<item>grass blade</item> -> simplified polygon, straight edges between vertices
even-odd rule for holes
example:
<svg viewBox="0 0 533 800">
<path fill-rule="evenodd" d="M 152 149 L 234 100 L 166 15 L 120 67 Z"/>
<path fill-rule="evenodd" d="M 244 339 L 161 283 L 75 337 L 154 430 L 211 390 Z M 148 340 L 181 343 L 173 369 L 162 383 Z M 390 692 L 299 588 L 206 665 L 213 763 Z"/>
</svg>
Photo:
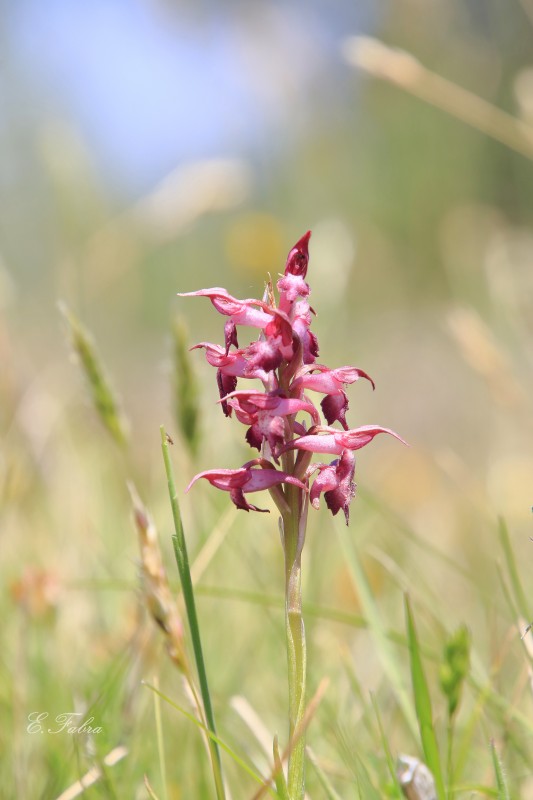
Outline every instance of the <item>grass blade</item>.
<svg viewBox="0 0 533 800">
<path fill-rule="evenodd" d="M 531 619 L 529 607 L 523 587 L 521 583 L 507 527 L 504 520 L 500 517 L 498 529 L 500 541 L 504 555 L 511 584 L 514 594 L 516 604 L 521 615 L 525 619 Z"/>
<path fill-rule="evenodd" d="M 510 800 L 510 795 L 502 764 L 496 750 L 495 744 L 492 739 L 490 744 L 492 753 L 492 758 L 496 777 L 498 793 L 497 796 L 499 800 Z"/>
<path fill-rule="evenodd" d="M 278 736 L 275 736 L 273 743 L 274 776 L 276 787 L 280 800 L 290 800 L 281 757 L 279 750 Z"/>
<path fill-rule="evenodd" d="M 446 796 L 442 773 L 440 757 L 433 722 L 430 695 L 425 675 L 413 616 L 408 596 L 406 594 L 405 601 L 406 621 L 412 680 L 416 712 L 418 720 L 421 739 L 426 763 L 433 775 L 439 800 L 445 800 Z"/>
<path fill-rule="evenodd" d="M 382 745 L 385 755 L 389 772 L 392 782 L 394 794 L 390 795 L 397 798 L 402 798 L 402 791 L 396 771 L 395 765 L 382 722 L 381 716 L 374 693 L 371 693 L 371 701 L 377 721 Z"/>
<path fill-rule="evenodd" d="M 206 734 L 209 740 L 226 752 L 233 761 L 238 766 L 257 783 L 264 787 L 264 779 L 253 769 L 230 747 L 221 739 L 211 731 L 199 720 L 195 716 L 173 701 L 166 695 L 153 685 L 146 681 L 142 681 L 143 685 L 160 696 L 167 704 L 179 712 Z M 278 797 L 277 793 L 267 784 L 266 789 L 274 798 Z"/>
<path fill-rule="evenodd" d="M 339 527 L 338 533 L 352 580 L 361 602 L 365 616 L 386 675 L 395 693 L 404 716 L 410 730 L 415 738 L 417 729 L 416 720 L 410 700 L 397 668 L 397 659 L 382 621 L 355 546 L 344 529 Z"/>
<path fill-rule="evenodd" d="M 511 115 L 488 102 L 483 98 L 430 70 L 408 52 L 393 49 L 377 39 L 364 36 L 355 36 L 347 39 L 343 46 L 345 58 L 352 65 L 363 69 L 376 78 L 387 81 L 429 104 L 438 108 L 529 159 L 533 159 L 532 129 L 529 124 Z"/>
<path fill-rule="evenodd" d="M 354 763 L 354 770 L 356 778 L 356 789 L 360 800 L 383 800 L 382 796 L 375 787 L 372 781 L 366 765 L 360 757 L 356 756 Z"/>
<path fill-rule="evenodd" d="M 164 461 L 175 530 L 175 534 L 172 538 L 175 555 L 181 582 L 183 595 L 189 626 L 206 720 L 207 726 L 210 732 L 209 743 L 213 772 L 218 800 L 225 800 L 225 795 L 220 755 L 216 739 L 216 731 L 213 712 L 201 642 L 200 631 L 196 609 L 193 587 L 186 544 L 170 457 L 167 436 L 163 425 L 160 428 Z"/>
<path fill-rule="evenodd" d="M 60 304 L 60 309 L 69 327 L 72 346 L 80 362 L 91 392 L 93 403 L 103 424 L 112 437 L 119 445 L 124 446 L 127 442 L 128 437 L 127 433 L 128 425 L 112 390 L 104 369 L 95 347 L 92 337 L 76 317 L 64 304 Z"/>
<path fill-rule="evenodd" d="M 315 771 L 320 784 L 324 792 L 324 797 L 328 800 L 342 800 L 331 784 L 327 776 L 320 766 L 314 752 L 307 746 L 306 754 Z"/>
<path fill-rule="evenodd" d="M 159 799 L 152 788 L 150 784 L 147 776 L 145 774 L 144 779 L 144 781 L 145 787 L 151 800 L 159 800 Z"/>
</svg>

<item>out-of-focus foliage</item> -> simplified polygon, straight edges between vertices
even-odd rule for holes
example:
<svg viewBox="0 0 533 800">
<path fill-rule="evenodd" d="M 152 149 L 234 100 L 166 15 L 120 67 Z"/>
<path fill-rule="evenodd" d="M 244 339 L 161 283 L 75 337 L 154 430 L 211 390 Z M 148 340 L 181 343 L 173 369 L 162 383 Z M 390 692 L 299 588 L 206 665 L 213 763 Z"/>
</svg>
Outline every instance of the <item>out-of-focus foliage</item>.
<svg viewBox="0 0 533 800">
<path fill-rule="evenodd" d="M 191 341 L 223 341 L 220 320 L 200 301 L 192 311 L 175 293 L 222 285 L 237 297 L 262 296 L 268 271 L 275 279 L 289 248 L 306 229 L 312 230 L 309 278 L 318 336 L 329 365 L 355 364 L 373 375 L 376 392 L 360 384 L 350 389 L 350 419 L 390 426 L 411 443 L 409 450 L 378 441 L 359 455 L 349 534 L 359 552 L 390 654 L 397 655 L 398 683 L 409 687 L 401 595 L 409 590 L 436 723 L 447 719 L 446 702 L 439 693 L 439 663 L 444 645 L 463 623 L 471 633 L 471 666 L 454 719 L 453 785 L 473 787 L 492 780 L 491 736 L 512 797 L 532 794 L 530 639 L 518 636 L 533 617 L 519 622 L 512 591 L 516 578 L 503 570 L 496 520 L 502 514 L 527 597 L 532 552 L 532 433 L 533 161 L 463 121 L 471 112 L 466 94 L 454 112 L 436 92 L 431 104 L 345 60 L 345 38 L 365 35 L 412 54 L 420 65 L 511 115 L 527 136 L 533 129 L 533 4 L 528 0 L 402 0 L 359 3 L 240 2 L 194 5 L 166 1 L 75 4 L 26 0 L 3 8 L 0 141 L 0 540 L 3 581 L 0 688 L 0 783 L 13 797 L 56 797 L 122 743 L 130 752 L 105 773 L 117 796 L 136 796 L 146 772 L 158 797 L 162 790 L 151 694 L 140 683 L 158 674 L 162 691 L 186 706 L 180 683 L 139 599 L 137 549 L 126 484 L 132 478 L 156 522 L 169 578 L 172 583 L 171 525 L 159 445 L 159 424 L 164 421 L 177 446 L 172 448 L 179 493 L 193 474 L 192 456 L 171 427 L 177 411 L 195 444 L 194 459 L 203 468 L 240 466 L 248 457 L 240 428 L 222 417 L 211 375 L 199 350 L 189 354 L 200 396 L 175 394 L 174 315 L 185 317 Z M 220 737 L 268 775 L 275 731 L 284 747 L 285 678 L 282 645 L 282 561 L 275 513 L 258 518 L 228 510 L 226 498 L 200 485 L 180 498 L 197 590 L 206 660 Z M 314 757 L 339 796 L 352 796 L 355 783 L 383 788 L 391 780 L 367 691 L 373 690 L 394 759 L 401 753 L 422 757 L 375 647 L 376 618 L 364 628 L 360 595 L 337 536 L 337 523 L 324 511 L 310 515 L 304 567 L 311 692 L 325 674 L 333 680 L 308 734 Z M 132 425 L 127 454 L 107 438 L 71 359 L 57 300 L 66 302 L 91 332 Z M 163 704 L 169 797 L 210 797 L 212 789 L 202 741 L 186 720 Z M 27 733 L 28 713 L 92 715 L 104 731 L 91 737 Z M 234 694 L 247 698 L 270 737 L 266 756 L 259 723 L 248 724 L 229 704 Z M 250 779 L 231 763 L 226 769 L 236 797 L 253 797 Z M 310 768 L 309 794 L 319 798 L 321 782 Z M 192 432 L 196 402 L 201 435 Z"/>
<path fill-rule="evenodd" d="M 188 350 L 187 328 L 181 318 L 174 319 L 172 330 L 174 353 L 174 396 L 175 418 L 184 441 L 194 456 L 198 449 L 200 430 L 200 414 L 201 402 L 195 370 L 192 363 L 192 358 Z"/>
<path fill-rule="evenodd" d="M 463 624 L 451 635 L 445 645 L 443 657 L 440 667 L 440 682 L 441 688 L 448 701 L 448 712 L 450 719 L 455 713 L 459 705 L 462 689 L 469 670 L 470 648 L 470 633 Z"/>
</svg>

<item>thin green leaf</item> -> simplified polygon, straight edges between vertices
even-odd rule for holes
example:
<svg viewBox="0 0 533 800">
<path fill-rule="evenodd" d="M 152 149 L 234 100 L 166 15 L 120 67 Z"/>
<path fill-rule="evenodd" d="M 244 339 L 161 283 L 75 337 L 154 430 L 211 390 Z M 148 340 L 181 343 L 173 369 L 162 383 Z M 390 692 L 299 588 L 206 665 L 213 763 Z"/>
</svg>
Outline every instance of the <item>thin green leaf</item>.
<svg viewBox="0 0 533 800">
<path fill-rule="evenodd" d="M 280 755 L 278 737 L 275 735 L 273 742 L 274 775 L 274 778 L 277 790 L 280 800 L 290 800 L 285 776 L 283 768 L 282 760 Z"/>
<path fill-rule="evenodd" d="M 315 771 L 320 784 L 325 793 L 326 800 L 342 800 L 331 784 L 327 776 L 320 766 L 313 751 L 307 746 L 306 754 L 309 761 L 312 765 Z"/>
<path fill-rule="evenodd" d="M 339 526 L 338 533 L 352 580 L 359 597 L 378 653 L 385 672 L 396 695 L 406 721 L 415 739 L 417 730 L 416 719 L 408 695 L 397 668 L 397 659 L 393 650 L 373 596 L 355 546 L 352 540 L 346 533 L 345 529 Z"/>
<path fill-rule="evenodd" d="M 179 712 L 190 721 L 205 733 L 209 740 L 213 742 L 231 757 L 234 763 L 238 766 L 258 784 L 264 785 L 264 779 L 247 764 L 245 760 L 238 755 L 232 748 L 210 730 L 192 714 L 179 705 L 153 685 L 146 681 L 142 681 L 143 685 L 159 695 L 167 704 Z M 271 787 L 267 787 L 271 795 L 279 800 L 277 793 Z"/>
<path fill-rule="evenodd" d="M 433 775 L 439 800 L 444 800 L 446 796 L 438 747 L 433 723 L 431 701 L 422 661 L 414 620 L 408 596 L 405 595 L 405 606 L 408 642 L 411 666 L 411 671 L 416 713 L 418 720 L 422 745 L 426 763 Z"/>
<path fill-rule="evenodd" d="M 114 394 L 101 361 L 97 353 L 92 337 L 76 317 L 63 303 L 59 307 L 68 325 L 73 349 L 78 358 L 87 381 L 95 408 L 104 426 L 116 442 L 123 447 L 127 442 L 128 436 L 127 432 L 128 426 L 119 404 Z"/>
<path fill-rule="evenodd" d="M 394 789 L 394 796 L 401 799 L 403 796 L 402 790 L 396 772 L 395 764 L 383 726 L 379 709 L 374 693 L 371 693 L 371 701 L 377 721 L 383 750 L 385 754 L 387 765 Z"/>
<path fill-rule="evenodd" d="M 477 726 L 486 713 L 486 707 L 488 703 L 490 692 L 490 687 L 478 690 L 477 696 L 475 704 L 466 722 L 463 726 L 459 740 L 455 745 L 454 782 L 458 781 L 471 757 L 473 746 L 473 742 Z"/>
<path fill-rule="evenodd" d="M 423 536 L 418 533 L 395 511 L 388 505 L 382 496 L 378 496 L 364 488 L 359 488 L 357 493 L 358 501 L 364 503 L 378 516 L 385 519 L 388 524 L 394 525 L 396 531 L 423 552 L 435 559 L 440 566 L 446 565 L 456 574 L 464 577 L 471 583 L 475 583 L 473 573 L 461 563 L 432 543 L 431 539 Z"/>
<path fill-rule="evenodd" d="M 168 800 L 166 767 L 164 747 L 164 741 L 162 725 L 160 698 L 158 694 L 154 692 L 154 708 L 156 725 L 157 745 L 160 767 L 162 790 L 163 794 L 162 795 L 163 800 Z M 154 680 L 154 685 L 158 685 L 156 677 Z"/>
<path fill-rule="evenodd" d="M 368 733 L 372 741 L 377 743 L 378 739 L 376 730 L 374 724 L 373 716 L 368 699 L 368 691 L 366 686 L 363 688 L 358 676 L 351 651 L 343 648 L 340 653 L 341 660 L 345 668 L 345 673 L 348 679 L 351 693 L 361 708 L 360 724 Z M 337 716 L 335 710 L 331 709 L 335 718 Z M 348 745 L 348 751 L 351 747 L 351 740 Z M 346 738 L 342 736 L 343 740 Z"/>
<path fill-rule="evenodd" d="M 183 595 L 193 647 L 198 676 L 207 725 L 213 737 L 209 739 L 212 766 L 218 800 L 224 800 L 225 794 L 220 756 L 217 744 L 215 723 L 202 648 L 199 624 L 197 614 L 192 581 L 186 544 L 181 517 L 168 445 L 168 441 L 164 426 L 160 427 L 164 461 L 175 530 L 175 534 L 172 538 L 174 550 L 182 587 Z"/>
<path fill-rule="evenodd" d="M 362 759 L 356 756 L 354 760 L 354 767 L 353 767 L 356 777 L 356 786 L 360 800 L 383 800 L 382 795 L 375 787 L 371 780 L 368 769 Z"/>
<path fill-rule="evenodd" d="M 278 608 L 284 608 L 284 596 L 270 595 L 263 593 L 236 589 L 232 587 L 212 586 L 203 585 L 195 587 L 196 594 L 231 600 L 239 600 L 265 607 Z M 337 622 L 356 628 L 367 628 L 368 624 L 363 616 L 341 610 L 304 602 L 303 607 L 303 612 L 305 616 Z M 388 638 L 405 643 L 405 637 L 394 632 L 387 632 Z"/>
<path fill-rule="evenodd" d="M 495 772 L 497 784 L 498 794 L 497 793 L 498 800 L 510 800 L 510 795 L 502 764 L 496 750 L 495 744 L 492 739 L 490 745 L 491 748 L 493 764 Z"/>
<path fill-rule="evenodd" d="M 503 518 L 500 518 L 498 529 L 500 541 L 505 558 L 511 583 L 514 593 L 515 601 L 518 607 L 520 613 L 524 619 L 529 620 L 531 614 L 524 590 L 521 583 L 507 527 Z"/>
</svg>

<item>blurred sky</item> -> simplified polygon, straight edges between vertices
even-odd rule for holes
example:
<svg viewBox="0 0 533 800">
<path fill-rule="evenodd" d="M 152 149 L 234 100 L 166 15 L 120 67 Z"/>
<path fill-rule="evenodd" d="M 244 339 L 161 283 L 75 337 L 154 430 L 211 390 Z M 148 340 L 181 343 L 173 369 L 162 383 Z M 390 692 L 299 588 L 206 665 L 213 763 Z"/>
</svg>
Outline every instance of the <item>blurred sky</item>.
<svg viewBox="0 0 533 800">
<path fill-rule="evenodd" d="M 5 17 L 8 63 L 12 74 L 3 88 L 12 95 L 11 108 L 20 114 L 20 103 L 25 104 L 26 125 L 35 127 L 41 118 L 69 118 L 86 144 L 97 169 L 113 184 L 135 194 L 146 190 L 183 160 L 247 152 L 252 158 L 257 149 L 275 151 L 290 144 L 291 131 L 296 135 L 313 120 L 312 103 L 335 79 L 335 71 L 342 71 L 339 43 L 345 35 L 372 29 L 375 12 L 371 0 L 356 3 L 295 0 L 288 2 L 165 3 L 146 0 L 21 0 L 8 6 Z M 334 103 L 328 111 L 338 113 L 341 107 Z M 331 100 L 331 90 L 323 93 Z"/>
</svg>

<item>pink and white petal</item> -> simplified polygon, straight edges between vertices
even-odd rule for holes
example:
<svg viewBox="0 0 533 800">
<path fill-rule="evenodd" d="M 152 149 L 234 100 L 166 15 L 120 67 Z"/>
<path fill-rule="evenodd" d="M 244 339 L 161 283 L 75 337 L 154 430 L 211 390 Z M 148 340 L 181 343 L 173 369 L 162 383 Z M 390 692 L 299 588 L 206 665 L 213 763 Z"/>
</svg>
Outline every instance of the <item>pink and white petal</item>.
<svg viewBox="0 0 533 800">
<path fill-rule="evenodd" d="M 297 297 L 305 297 L 309 295 L 310 287 L 302 277 L 298 275 L 287 274 L 277 282 L 277 287 L 280 294 L 279 303 L 279 309 L 289 315 L 297 313 L 296 310 L 298 304 L 296 302 Z"/>
<path fill-rule="evenodd" d="M 241 309 L 231 315 L 232 320 L 238 325 L 240 325 L 264 329 L 270 324 L 272 318 L 271 314 L 247 304 L 243 303 Z"/>
<path fill-rule="evenodd" d="M 344 446 L 336 441 L 336 434 L 340 433 L 335 429 L 335 433 L 326 435 L 310 434 L 303 436 L 290 442 L 285 446 L 284 450 L 292 449 L 305 450 L 317 453 L 332 454 L 340 454 Z"/>
<path fill-rule="evenodd" d="M 193 477 L 185 491 L 188 492 L 197 480 L 204 478 L 217 488 L 228 491 L 233 488 L 243 486 L 247 480 L 249 470 L 244 468 L 234 469 L 226 469 L 223 468 L 219 469 L 207 470 L 199 473 Z"/>
<path fill-rule="evenodd" d="M 348 366 L 344 366 L 333 370 L 336 378 L 343 384 L 350 384 L 356 382 L 359 378 L 363 378 L 369 381 L 375 390 L 375 384 L 372 378 L 364 371 L 358 368 Z"/>
<path fill-rule="evenodd" d="M 198 290 L 194 292 L 184 293 L 178 293 L 181 297 L 200 296 L 204 296 L 209 298 L 218 312 L 224 315 L 231 317 L 236 324 L 247 325 L 253 327 L 263 328 L 271 321 L 271 315 L 263 310 L 264 305 L 261 301 L 253 299 L 240 300 L 230 295 L 227 290 L 220 287 L 213 287 L 213 288 Z"/>
<path fill-rule="evenodd" d="M 367 445 L 377 434 L 385 433 L 392 436 L 407 445 L 404 439 L 390 429 L 379 426 L 371 425 L 367 425 L 356 429 L 352 429 L 337 434 L 338 443 L 344 448 L 352 450 L 359 449 Z"/>
<path fill-rule="evenodd" d="M 317 410 L 311 402 L 294 398 L 280 398 L 280 401 L 276 410 L 276 413 L 283 416 L 290 415 L 303 411 L 309 413 L 314 423 L 315 424 L 319 424 L 320 418 Z"/>
<path fill-rule="evenodd" d="M 335 488 L 338 482 L 336 476 L 334 467 L 326 466 L 315 479 L 310 491 L 310 498 L 312 506 L 317 510 L 319 507 L 319 502 L 320 494 Z"/>
<path fill-rule="evenodd" d="M 261 370 L 267 373 L 277 369 L 283 360 L 283 355 L 276 340 L 271 338 L 263 340 L 263 339 L 251 344 L 245 351 L 245 356 L 248 363 L 247 373 L 250 378 L 250 372 L 258 370 Z"/>
<path fill-rule="evenodd" d="M 342 382 L 339 381 L 334 374 L 333 371 L 328 370 L 317 373 L 305 375 L 298 380 L 298 385 L 300 385 L 304 388 L 326 394 L 334 394 L 342 389 Z"/>
<path fill-rule="evenodd" d="M 242 491 L 249 492 L 260 491 L 264 489 L 268 489 L 280 483 L 289 483 L 295 485 L 306 491 L 305 485 L 300 481 L 291 475 L 276 469 L 257 469 L 253 470 L 249 470 L 249 475 Z"/>
</svg>

